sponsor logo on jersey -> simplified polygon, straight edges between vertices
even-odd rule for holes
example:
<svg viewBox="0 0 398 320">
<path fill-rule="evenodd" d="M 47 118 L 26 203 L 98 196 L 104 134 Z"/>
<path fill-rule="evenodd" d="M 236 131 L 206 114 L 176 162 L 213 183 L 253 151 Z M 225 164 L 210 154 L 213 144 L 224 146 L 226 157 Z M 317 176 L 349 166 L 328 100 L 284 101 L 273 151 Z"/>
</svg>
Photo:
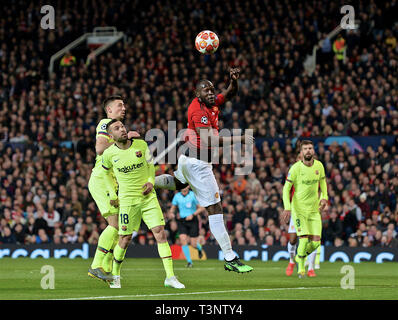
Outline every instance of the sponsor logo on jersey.
<svg viewBox="0 0 398 320">
<path fill-rule="evenodd" d="M 142 157 L 142 152 L 141 151 L 137 151 L 136 154 L 137 157 Z"/>
<path fill-rule="evenodd" d="M 303 180 L 302 183 L 306 185 L 310 185 L 315 184 L 319 182 L 319 180 Z"/>
<path fill-rule="evenodd" d="M 138 164 L 133 164 L 129 166 L 125 166 L 121 168 L 117 168 L 118 171 L 124 173 L 128 173 L 136 169 L 138 169 L 142 167 L 143 166 L 143 162 Z"/>
<path fill-rule="evenodd" d="M 217 191 L 215 194 L 215 198 L 219 198 L 219 193 Z"/>
<path fill-rule="evenodd" d="M 127 226 L 124 225 L 121 227 L 122 231 L 126 231 L 127 230 Z"/>
<path fill-rule="evenodd" d="M 319 173 L 318 169 L 317 171 L 316 169 L 315 174 L 318 175 Z"/>
</svg>

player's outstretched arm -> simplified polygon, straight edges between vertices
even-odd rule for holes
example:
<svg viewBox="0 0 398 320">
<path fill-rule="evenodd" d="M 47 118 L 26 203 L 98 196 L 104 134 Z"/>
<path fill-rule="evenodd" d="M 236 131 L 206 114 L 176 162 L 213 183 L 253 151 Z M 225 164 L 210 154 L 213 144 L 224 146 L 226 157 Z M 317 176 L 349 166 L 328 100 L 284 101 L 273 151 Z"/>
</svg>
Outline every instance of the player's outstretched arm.
<svg viewBox="0 0 398 320">
<path fill-rule="evenodd" d="M 226 90 L 225 89 L 222 93 L 225 99 L 225 101 L 229 101 L 230 100 L 237 95 L 238 89 L 239 89 L 238 82 L 238 81 L 240 70 L 239 68 L 231 68 L 230 71 L 230 83 Z"/>
</svg>

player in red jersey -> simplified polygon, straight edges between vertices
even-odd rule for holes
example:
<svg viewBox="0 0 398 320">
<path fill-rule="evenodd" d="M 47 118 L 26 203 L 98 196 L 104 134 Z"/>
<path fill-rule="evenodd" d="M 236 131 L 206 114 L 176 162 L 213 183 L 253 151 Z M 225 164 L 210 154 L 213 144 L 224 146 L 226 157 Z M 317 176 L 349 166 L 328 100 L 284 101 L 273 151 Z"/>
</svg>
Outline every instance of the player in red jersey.
<svg viewBox="0 0 398 320">
<path fill-rule="evenodd" d="M 253 143 L 254 137 L 244 135 L 240 136 L 222 137 L 218 134 L 218 123 L 219 107 L 236 95 L 238 91 L 238 81 L 240 70 L 234 67 L 230 71 L 230 83 L 227 89 L 220 94 L 216 95 L 214 86 L 210 80 L 200 80 L 196 88 L 196 97 L 188 107 L 188 128 L 185 140 L 188 146 L 188 154 L 179 156 L 178 167 L 173 176 L 165 174 L 155 178 L 155 187 L 173 190 L 178 190 L 190 185 L 200 205 L 205 208 L 209 216 L 209 224 L 210 230 L 220 246 L 225 260 L 224 266 L 225 270 L 241 273 L 250 272 L 253 268 L 242 263 L 233 251 L 230 239 L 224 223 L 219 188 L 212 169 L 211 161 L 213 153 L 220 145 L 241 142 Z"/>
</svg>

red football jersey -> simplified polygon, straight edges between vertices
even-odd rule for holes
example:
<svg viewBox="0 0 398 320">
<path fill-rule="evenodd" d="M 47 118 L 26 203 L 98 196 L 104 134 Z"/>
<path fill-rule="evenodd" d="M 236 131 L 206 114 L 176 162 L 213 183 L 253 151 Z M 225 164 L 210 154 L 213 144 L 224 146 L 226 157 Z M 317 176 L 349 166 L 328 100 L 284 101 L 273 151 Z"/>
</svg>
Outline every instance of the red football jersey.
<svg viewBox="0 0 398 320">
<path fill-rule="evenodd" d="M 188 108 L 188 131 L 185 140 L 191 144 L 198 149 L 201 148 L 209 148 L 202 144 L 200 140 L 200 135 L 196 133 L 196 128 L 205 127 L 211 127 L 216 135 L 218 135 L 218 131 L 219 129 L 218 124 L 219 106 L 225 103 L 225 98 L 221 93 L 216 96 L 214 107 L 209 108 L 203 103 L 199 102 L 198 98 L 195 98 L 191 103 Z"/>
</svg>

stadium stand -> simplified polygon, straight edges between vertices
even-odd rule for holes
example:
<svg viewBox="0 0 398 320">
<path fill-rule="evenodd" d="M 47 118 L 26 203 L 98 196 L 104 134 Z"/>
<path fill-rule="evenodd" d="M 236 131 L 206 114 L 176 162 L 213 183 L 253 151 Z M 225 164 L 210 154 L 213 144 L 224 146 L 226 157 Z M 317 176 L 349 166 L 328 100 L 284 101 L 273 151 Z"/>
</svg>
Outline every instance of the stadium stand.
<svg viewBox="0 0 398 320">
<path fill-rule="evenodd" d="M 117 93 L 125 97 L 128 107 L 125 123 L 142 134 L 155 127 L 167 132 L 168 121 L 177 121 L 177 130 L 185 127 L 187 106 L 192 98 L 196 81 L 205 77 L 213 81 L 219 89 L 227 85 L 229 66 L 241 67 L 239 96 L 224 106 L 219 127 L 253 129 L 256 140 L 253 172 L 246 176 L 234 176 L 232 166 L 214 165 L 221 192 L 228 229 L 235 244 L 287 244 L 287 226 L 279 221 L 282 205 L 282 188 L 288 168 L 296 159 L 296 139 L 315 138 L 318 159 L 324 163 L 327 175 L 331 210 L 323 218 L 323 244 L 331 245 L 398 247 L 398 60 L 396 2 L 355 1 L 359 11 L 360 29 L 340 32 L 345 40 L 345 58 L 342 63 L 333 51 L 334 38 L 318 52 L 315 71 L 310 75 L 303 67 L 305 57 L 341 20 L 339 1 L 224 1 L 214 0 L 195 4 L 184 1 L 56 1 L 56 30 L 40 30 L 39 1 L 32 1 L 28 7 L 21 1 L 6 2 L 3 6 L 0 24 L 0 243 L 97 243 L 99 235 L 106 225 L 88 191 L 87 185 L 95 157 L 95 126 L 105 115 L 100 104 L 106 96 Z M 126 33 L 127 41 L 120 41 L 86 66 L 87 48 L 71 50 L 76 62 L 59 65 L 53 74 L 48 73 L 50 56 L 86 32 L 90 32 L 94 26 L 114 26 Z M 204 57 L 195 51 L 193 44 L 196 34 L 203 29 L 215 30 L 221 39 L 221 47 L 215 55 Z M 159 198 L 166 217 L 170 242 L 179 243 L 174 221 L 167 218 L 173 192 L 160 191 Z M 360 150 L 350 148 L 349 144 L 327 143 L 326 137 L 365 137 L 370 144 Z M 206 216 L 201 216 L 200 240 L 202 244 L 214 243 Z M 153 239 L 144 227 L 136 238 L 136 244 L 153 243 Z M 157 173 L 172 172 L 174 165 L 159 165 Z"/>
</svg>

